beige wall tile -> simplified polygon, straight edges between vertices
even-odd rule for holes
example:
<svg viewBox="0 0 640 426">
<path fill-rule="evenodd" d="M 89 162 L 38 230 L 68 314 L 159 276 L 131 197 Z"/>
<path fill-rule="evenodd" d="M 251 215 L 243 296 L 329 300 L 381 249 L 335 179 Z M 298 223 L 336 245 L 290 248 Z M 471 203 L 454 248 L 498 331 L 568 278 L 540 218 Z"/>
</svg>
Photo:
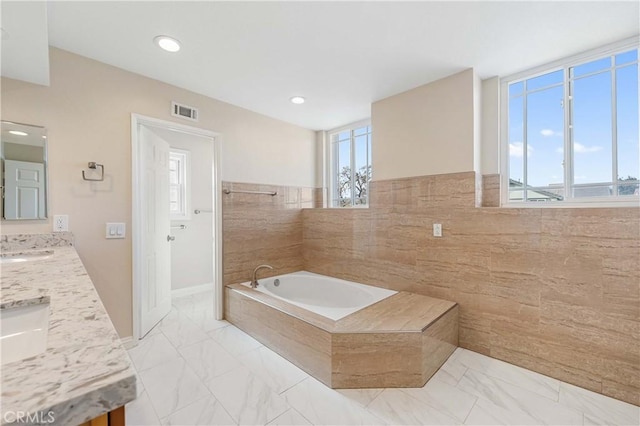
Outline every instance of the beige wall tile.
<svg viewBox="0 0 640 426">
<path fill-rule="evenodd" d="M 223 182 L 223 187 L 235 191 L 254 191 L 277 192 L 277 196 L 239 193 L 223 194 L 223 280 L 225 284 L 250 281 L 252 270 L 258 265 L 264 263 L 274 266 L 274 271 L 266 270 L 261 271 L 261 277 L 267 277 L 302 270 L 304 266 L 302 242 L 303 238 L 302 209 L 305 205 L 319 202 L 313 198 L 323 193 L 315 188 L 290 187 L 232 182 Z"/>
<path fill-rule="evenodd" d="M 311 271 L 388 288 L 452 300 L 459 304 L 459 341 L 461 346 L 615 397 L 637 403 L 640 386 L 636 380 L 639 353 L 637 325 L 640 319 L 640 208 L 573 208 L 517 209 L 475 208 L 475 173 L 455 173 L 372 182 L 369 213 L 340 210 L 308 210 L 303 215 L 304 268 Z M 483 180 L 483 198 L 488 205 L 492 190 L 499 196 L 499 175 L 488 175 Z M 432 223 L 442 223 L 444 237 L 432 237 Z M 370 235 L 353 233 L 356 226 L 363 230 L 370 229 Z M 361 252 L 362 242 L 369 245 L 368 251 Z"/>
<path fill-rule="evenodd" d="M 500 174 L 488 174 L 482 176 L 482 207 L 500 207 Z"/>
</svg>

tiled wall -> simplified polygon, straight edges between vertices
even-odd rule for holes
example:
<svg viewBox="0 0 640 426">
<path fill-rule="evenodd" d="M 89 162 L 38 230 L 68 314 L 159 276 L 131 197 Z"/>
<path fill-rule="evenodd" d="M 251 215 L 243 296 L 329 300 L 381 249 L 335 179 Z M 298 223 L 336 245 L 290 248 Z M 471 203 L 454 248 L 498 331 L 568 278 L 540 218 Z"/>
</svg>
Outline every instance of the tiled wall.
<svg viewBox="0 0 640 426">
<path fill-rule="evenodd" d="M 488 174 L 481 177 L 482 184 L 481 191 L 481 207 L 500 207 L 500 174 Z"/>
<path fill-rule="evenodd" d="M 223 217 L 223 280 L 225 285 L 235 283 L 249 281 L 253 270 L 256 266 L 265 263 L 274 267 L 274 271 L 262 270 L 260 276 L 267 276 L 303 270 L 302 245 L 302 208 L 318 207 L 322 205 L 321 190 L 312 188 L 249 184 L 229 182 L 223 182 L 223 188 L 233 190 L 277 192 L 276 196 L 257 194 L 232 193 L 222 195 Z"/>
<path fill-rule="evenodd" d="M 308 209 L 303 211 L 303 223 L 296 219 L 296 227 L 303 225 L 303 262 L 290 267 L 303 266 L 306 270 L 394 289 L 405 290 L 458 302 L 460 306 L 460 346 L 635 404 L 640 404 L 640 208 L 559 208 L 547 209 L 476 208 L 476 174 L 472 172 L 372 182 L 370 209 Z M 496 205 L 498 177 L 482 180 L 482 205 Z M 432 237 L 432 223 L 443 224 L 443 238 Z"/>
</svg>

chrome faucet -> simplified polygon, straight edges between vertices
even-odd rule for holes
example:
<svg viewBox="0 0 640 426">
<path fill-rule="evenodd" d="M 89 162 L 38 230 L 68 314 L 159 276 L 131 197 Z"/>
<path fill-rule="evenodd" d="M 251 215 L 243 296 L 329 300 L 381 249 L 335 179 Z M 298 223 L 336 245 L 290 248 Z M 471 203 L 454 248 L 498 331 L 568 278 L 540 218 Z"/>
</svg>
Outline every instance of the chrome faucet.
<svg viewBox="0 0 640 426">
<path fill-rule="evenodd" d="M 272 270 L 274 268 L 269 265 L 264 264 L 256 267 L 253 272 L 252 279 L 250 283 L 250 287 L 252 288 L 256 288 L 259 284 L 257 280 L 257 273 L 260 269 L 267 268 Z"/>
</svg>

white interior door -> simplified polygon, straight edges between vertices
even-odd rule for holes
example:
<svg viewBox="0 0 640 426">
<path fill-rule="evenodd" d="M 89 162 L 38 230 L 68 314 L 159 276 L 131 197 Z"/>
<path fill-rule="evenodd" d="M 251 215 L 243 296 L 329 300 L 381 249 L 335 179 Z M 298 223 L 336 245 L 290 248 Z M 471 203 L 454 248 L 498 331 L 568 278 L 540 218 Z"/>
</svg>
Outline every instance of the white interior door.
<svg viewBox="0 0 640 426">
<path fill-rule="evenodd" d="M 10 160 L 5 160 L 5 208 L 4 213 L 6 219 L 34 219 L 45 218 L 45 189 L 44 164 L 29 162 Z"/>
<path fill-rule="evenodd" d="M 143 227 L 142 250 L 143 265 L 142 270 L 140 294 L 141 310 L 141 321 L 140 338 L 148 333 L 171 309 L 171 270 L 169 192 L 169 144 L 155 134 L 147 127 L 139 125 L 140 151 L 142 163 L 141 186 Z"/>
</svg>

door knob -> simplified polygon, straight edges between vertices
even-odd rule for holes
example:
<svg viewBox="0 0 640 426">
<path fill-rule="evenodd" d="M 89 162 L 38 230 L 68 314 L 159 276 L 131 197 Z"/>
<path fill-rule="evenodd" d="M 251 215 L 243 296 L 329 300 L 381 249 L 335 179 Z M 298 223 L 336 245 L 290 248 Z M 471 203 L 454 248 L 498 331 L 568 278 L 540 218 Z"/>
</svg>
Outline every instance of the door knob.
<svg viewBox="0 0 640 426">
<path fill-rule="evenodd" d="M 175 236 L 167 235 L 167 241 L 170 242 L 175 240 Z"/>
</svg>

